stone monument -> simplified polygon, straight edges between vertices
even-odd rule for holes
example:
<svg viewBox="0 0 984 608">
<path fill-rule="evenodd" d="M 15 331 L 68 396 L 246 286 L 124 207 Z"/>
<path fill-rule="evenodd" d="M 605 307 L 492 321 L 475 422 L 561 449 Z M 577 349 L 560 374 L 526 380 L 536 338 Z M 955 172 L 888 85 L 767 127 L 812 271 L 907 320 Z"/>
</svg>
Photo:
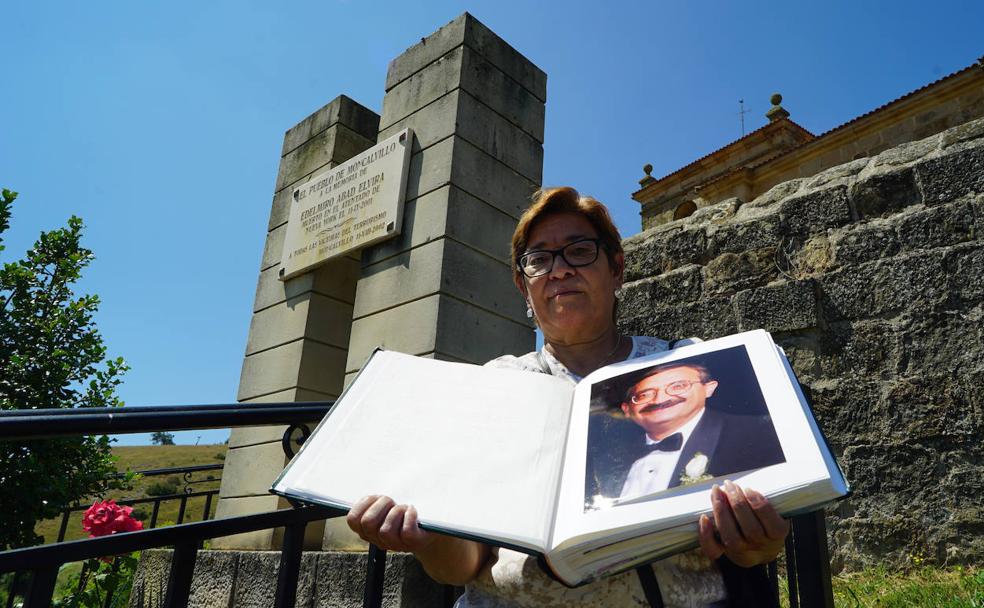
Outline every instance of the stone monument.
<svg viewBox="0 0 984 608">
<path fill-rule="evenodd" d="M 375 348 L 382 347 L 421 356 L 479 364 L 500 354 L 528 352 L 534 345 L 533 328 L 511 280 L 508 244 L 517 219 L 541 181 L 546 74 L 466 12 L 392 61 L 388 69 L 381 117 L 342 95 L 289 130 L 284 140 L 238 396 L 240 402 L 324 401 L 334 399 Z M 409 129 L 411 147 L 402 222 L 387 239 L 301 272 L 282 260 L 290 210 L 296 191 L 316 192 L 333 169 L 375 145 Z M 287 461 L 280 445 L 284 427 L 234 430 L 223 476 L 217 517 L 274 510 L 284 505 L 281 499 L 266 492 Z M 365 546 L 337 519 L 324 530 L 310 525 L 304 542 L 308 548 L 360 549 Z M 215 540 L 213 547 L 227 549 L 277 549 L 281 542 L 273 530 Z M 311 224 L 314 210 L 304 217 Z"/>
</svg>

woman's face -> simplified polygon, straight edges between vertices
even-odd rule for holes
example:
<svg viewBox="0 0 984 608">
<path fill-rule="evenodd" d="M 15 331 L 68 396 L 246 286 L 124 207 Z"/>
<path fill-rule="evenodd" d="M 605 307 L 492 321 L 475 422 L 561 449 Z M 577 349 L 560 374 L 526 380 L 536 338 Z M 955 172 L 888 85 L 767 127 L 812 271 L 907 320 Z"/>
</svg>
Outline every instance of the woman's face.
<svg viewBox="0 0 984 608">
<path fill-rule="evenodd" d="M 598 258 L 590 265 L 571 267 L 560 254 L 555 256 L 551 270 L 546 274 L 532 278 L 523 276 L 519 286 L 534 312 L 537 322 L 547 341 L 575 343 L 582 339 L 593 339 L 613 325 L 614 291 L 621 286 L 623 261 L 621 254 L 617 254 L 613 269 L 605 249 L 599 246 Z M 563 213 L 547 216 L 538 222 L 530 233 L 526 252 L 541 250 L 556 250 L 581 239 L 595 239 L 599 237 L 591 223 L 582 215 L 574 213 Z"/>
</svg>

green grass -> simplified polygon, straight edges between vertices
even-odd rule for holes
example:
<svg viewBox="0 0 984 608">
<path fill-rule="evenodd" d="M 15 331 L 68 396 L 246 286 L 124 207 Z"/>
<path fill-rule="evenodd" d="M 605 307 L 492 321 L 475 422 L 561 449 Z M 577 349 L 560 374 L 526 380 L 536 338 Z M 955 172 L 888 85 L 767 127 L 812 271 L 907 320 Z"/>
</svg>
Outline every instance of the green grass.
<svg viewBox="0 0 984 608">
<path fill-rule="evenodd" d="M 855 573 L 845 573 L 832 578 L 835 608 L 984 608 L 984 570 L 958 567 L 949 569 L 926 567 L 906 572 L 892 572 L 882 569 L 871 569 Z M 781 606 L 788 608 L 789 604 L 784 592 Z M 780 585 L 785 592 L 785 583 Z"/>
<path fill-rule="evenodd" d="M 120 471 L 129 470 L 136 471 L 210 464 L 222 464 L 227 449 L 227 445 L 211 445 L 195 446 L 177 445 L 173 446 L 149 446 L 115 447 L 113 452 L 118 458 L 117 467 Z M 112 492 L 103 498 L 121 500 L 147 497 L 147 489 L 153 484 L 162 482 L 166 477 L 155 476 L 142 478 L 135 483 L 132 490 Z M 180 500 L 170 500 L 162 502 L 158 516 L 157 527 L 178 521 Z M 187 500 L 184 522 L 202 520 L 205 503 L 204 496 Z M 46 543 L 55 542 L 61 522 L 59 518 L 40 522 L 36 529 L 37 533 L 44 537 Z M 84 538 L 89 535 L 81 529 L 82 511 L 71 513 L 65 540 Z M 193 480 L 204 479 L 210 474 L 216 480 L 192 485 L 195 491 L 218 489 L 222 471 L 211 471 L 195 474 Z M 135 514 L 142 510 L 145 514 L 144 525 L 149 528 L 152 504 L 135 506 Z M 218 500 L 214 497 L 209 511 L 213 516 Z M 179 482 L 179 492 L 183 492 L 184 484 L 179 476 L 174 476 Z M 86 502 L 90 505 L 94 498 Z"/>
</svg>

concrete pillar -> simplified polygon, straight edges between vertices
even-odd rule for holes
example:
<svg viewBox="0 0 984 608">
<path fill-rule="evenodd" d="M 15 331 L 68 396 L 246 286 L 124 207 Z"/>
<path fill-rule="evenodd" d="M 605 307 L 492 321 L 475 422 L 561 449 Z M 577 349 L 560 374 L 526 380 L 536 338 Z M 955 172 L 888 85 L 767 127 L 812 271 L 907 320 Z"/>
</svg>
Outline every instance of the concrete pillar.
<svg viewBox="0 0 984 608">
<path fill-rule="evenodd" d="M 447 360 L 481 363 L 500 355 L 526 353 L 536 345 L 533 328 L 525 313 L 525 305 L 512 283 L 509 262 L 509 241 L 519 215 L 542 180 L 546 74 L 466 12 L 393 60 L 388 69 L 379 136 L 380 140 L 410 126 L 416 134 L 407 189 L 402 235 L 364 250 L 353 312 L 353 321 L 345 378 L 350 381 L 376 347 Z M 328 522 L 324 548 L 353 549 L 360 545 L 342 522 Z"/>
<path fill-rule="evenodd" d="M 237 399 L 241 402 L 285 402 L 333 400 L 342 389 L 359 264 L 357 255 L 337 260 L 285 282 L 277 278 L 292 191 L 315 174 L 343 162 L 375 144 L 379 116 L 347 97 L 340 96 L 286 132 L 268 226 Z M 220 491 L 216 517 L 226 517 L 273 510 L 287 505 L 281 499 L 267 492 L 286 462 L 280 443 L 285 427 L 257 427 L 232 431 Z M 281 545 L 275 530 L 269 530 L 213 540 L 212 547 L 226 549 L 275 549 Z M 306 543 L 310 548 L 320 548 L 323 535 L 322 526 L 309 525 Z"/>
</svg>

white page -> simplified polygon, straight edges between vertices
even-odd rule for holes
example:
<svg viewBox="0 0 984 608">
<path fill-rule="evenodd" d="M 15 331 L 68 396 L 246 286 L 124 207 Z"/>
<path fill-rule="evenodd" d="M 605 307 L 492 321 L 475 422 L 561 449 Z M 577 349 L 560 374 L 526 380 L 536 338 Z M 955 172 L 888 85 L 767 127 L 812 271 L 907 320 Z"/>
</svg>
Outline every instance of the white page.
<svg viewBox="0 0 984 608">
<path fill-rule="evenodd" d="M 347 507 L 366 494 L 384 494 L 417 507 L 422 523 L 503 540 L 541 551 L 548 536 L 567 425 L 572 387 L 565 381 L 546 375 L 425 359 L 388 351 L 378 351 L 275 484 L 274 489 Z"/>
<path fill-rule="evenodd" d="M 688 346 L 606 367 L 588 376 L 578 384 L 574 397 L 555 526 L 551 542 L 552 547 L 562 547 L 564 540 L 581 535 L 588 538 L 605 536 L 599 532 L 642 530 L 692 523 L 695 533 L 698 514 L 710 512 L 710 488 L 718 479 L 676 488 L 607 508 L 584 511 L 585 480 L 590 394 L 592 384 L 657 364 L 700 355 L 736 346 L 745 348 L 787 462 L 752 471 L 727 476 L 737 483 L 768 495 L 830 477 L 827 466 L 815 439 L 815 423 L 805 413 L 801 395 L 795 391 L 787 370 L 781 363 L 770 335 L 761 329 Z M 651 523 L 656 517 L 668 519 L 660 524 Z"/>
</svg>

